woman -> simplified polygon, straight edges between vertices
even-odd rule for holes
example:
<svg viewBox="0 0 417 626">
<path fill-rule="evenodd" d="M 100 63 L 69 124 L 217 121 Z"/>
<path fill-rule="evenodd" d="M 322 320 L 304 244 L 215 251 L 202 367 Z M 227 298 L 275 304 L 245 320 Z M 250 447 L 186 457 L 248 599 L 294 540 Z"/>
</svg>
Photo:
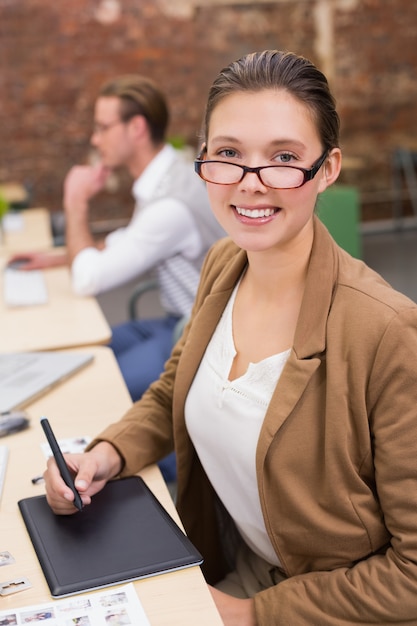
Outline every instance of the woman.
<svg viewBox="0 0 417 626">
<path fill-rule="evenodd" d="M 318 195 L 337 179 L 342 162 L 338 139 L 339 119 L 325 77 L 307 60 L 290 53 L 267 51 L 245 56 L 222 71 L 210 90 L 206 112 L 204 145 L 195 169 L 207 183 L 212 209 L 229 236 L 214 246 L 206 258 L 191 319 L 161 378 L 122 419 L 105 430 L 86 454 L 68 457 L 85 505 L 113 475 L 130 475 L 167 454 L 175 444 L 178 468 L 178 509 L 188 535 L 205 557 L 204 572 L 225 625 L 345 626 L 349 624 L 417 624 L 417 393 L 415 357 L 417 350 L 417 306 L 391 288 L 381 277 L 339 248 L 314 213 Z M 63 483 L 52 460 L 46 473 L 47 498 L 55 513 L 73 513 L 72 493 Z"/>
</svg>

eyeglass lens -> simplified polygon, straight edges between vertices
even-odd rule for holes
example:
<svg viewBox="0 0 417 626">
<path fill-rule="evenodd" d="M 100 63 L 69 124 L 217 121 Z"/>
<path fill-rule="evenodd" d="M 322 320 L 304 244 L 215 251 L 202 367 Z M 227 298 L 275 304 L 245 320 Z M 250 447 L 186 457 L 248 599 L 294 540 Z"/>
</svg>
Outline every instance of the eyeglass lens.
<svg viewBox="0 0 417 626">
<path fill-rule="evenodd" d="M 304 173 L 298 169 L 288 166 L 274 166 L 262 168 L 259 172 L 259 177 L 264 185 L 275 188 L 287 188 L 296 187 L 302 185 L 304 181 Z M 221 184 L 233 184 L 239 182 L 242 178 L 244 171 L 240 166 L 231 163 L 221 162 L 212 162 L 209 161 L 201 163 L 201 175 L 206 181 Z"/>
<path fill-rule="evenodd" d="M 115 120 L 114 122 L 106 124 L 97 122 L 94 123 L 93 128 L 93 133 L 97 134 L 101 134 L 105 133 L 113 127 L 124 123 L 123 120 Z"/>
</svg>

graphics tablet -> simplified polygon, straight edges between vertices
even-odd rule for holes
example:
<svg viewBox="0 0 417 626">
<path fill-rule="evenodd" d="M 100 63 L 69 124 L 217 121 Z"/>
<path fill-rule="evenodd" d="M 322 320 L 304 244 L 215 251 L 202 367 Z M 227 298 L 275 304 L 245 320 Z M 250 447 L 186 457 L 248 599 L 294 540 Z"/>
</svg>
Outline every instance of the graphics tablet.
<svg viewBox="0 0 417 626">
<path fill-rule="evenodd" d="M 53 513 L 43 495 L 19 500 L 18 505 L 52 595 L 58 597 L 86 591 L 201 564 L 203 559 L 190 541 L 165 510 L 140 477 L 135 476 L 109 482 L 81 512 L 66 516 L 58 516 Z"/>
</svg>

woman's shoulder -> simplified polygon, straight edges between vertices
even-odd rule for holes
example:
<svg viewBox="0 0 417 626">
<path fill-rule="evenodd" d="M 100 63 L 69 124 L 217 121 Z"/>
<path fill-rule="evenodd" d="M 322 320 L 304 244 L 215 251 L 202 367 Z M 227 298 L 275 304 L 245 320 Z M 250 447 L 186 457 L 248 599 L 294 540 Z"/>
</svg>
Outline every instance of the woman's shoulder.
<svg viewBox="0 0 417 626">
<path fill-rule="evenodd" d="M 345 288 L 349 293 L 349 300 L 355 300 L 368 301 L 376 306 L 390 309 L 397 312 L 406 309 L 417 309 L 417 304 L 407 296 L 394 288 L 379 274 L 364 262 L 353 258 L 343 252 L 340 256 L 338 284 L 339 288 Z"/>
</svg>

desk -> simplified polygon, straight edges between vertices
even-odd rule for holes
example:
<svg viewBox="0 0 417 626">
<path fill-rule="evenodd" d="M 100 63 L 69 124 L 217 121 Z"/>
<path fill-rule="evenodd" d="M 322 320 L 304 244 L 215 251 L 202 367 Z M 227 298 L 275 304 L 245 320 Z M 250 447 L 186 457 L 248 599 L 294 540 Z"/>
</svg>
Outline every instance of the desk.
<svg viewBox="0 0 417 626">
<path fill-rule="evenodd" d="M 99 305 L 95 298 L 76 296 L 72 289 L 69 269 L 65 267 L 52 268 L 44 271 L 48 295 L 48 304 L 30 307 L 6 307 L 2 298 L 3 284 L 2 271 L 10 255 L 16 251 L 51 250 L 53 245 L 49 213 L 46 209 L 35 208 L 19 212 L 24 222 L 23 229 L 5 233 L 4 241 L 0 246 L 0 337 L 1 351 L 49 350 L 96 344 L 107 344 L 111 337 L 111 330 Z"/>
<path fill-rule="evenodd" d="M 19 211 L 15 218 L 22 220 L 23 224 L 21 229 L 6 231 L 3 236 L 4 240 L 0 246 L 0 251 L 9 257 L 12 253 L 19 252 L 37 251 L 49 249 L 53 246 L 53 240 L 50 222 L 50 215 L 48 210 L 43 208 L 34 208 L 31 209 Z"/>
<path fill-rule="evenodd" d="M 31 419 L 31 427 L 26 431 L 1 439 L 9 447 L 9 458 L 2 499 L 0 503 L 0 551 L 8 550 L 15 559 L 16 563 L 0 568 L 0 574 L 2 582 L 26 575 L 33 586 L 26 590 L 0 599 L 1 611 L 53 601 L 18 509 L 17 501 L 22 498 L 43 493 L 43 485 L 32 485 L 31 478 L 43 472 L 45 461 L 40 445 L 45 439 L 39 423 L 40 416 L 45 415 L 50 419 L 58 439 L 70 436 L 95 435 L 112 421 L 119 418 L 131 404 L 130 396 L 118 370 L 113 354 L 110 349 L 103 347 L 87 349 L 95 355 L 94 362 L 30 405 L 27 410 Z M 152 626 L 221 626 L 222 622 L 198 566 L 137 581 L 134 585 Z M 178 524 L 179 519 L 168 491 L 157 467 L 152 465 L 140 474 Z"/>
<path fill-rule="evenodd" d="M 92 297 L 76 296 L 72 289 L 69 269 L 65 266 L 44 270 L 44 274 L 48 293 L 48 303 L 44 305 L 13 307 L 6 307 L 3 298 L 3 268 L 7 261 L 7 257 L 0 257 L 0 345 L 3 352 L 12 351 L 50 350 L 97 344 L 107 344 L 111 337 L 111 329 L 96 299 Z"/>
</svg>

